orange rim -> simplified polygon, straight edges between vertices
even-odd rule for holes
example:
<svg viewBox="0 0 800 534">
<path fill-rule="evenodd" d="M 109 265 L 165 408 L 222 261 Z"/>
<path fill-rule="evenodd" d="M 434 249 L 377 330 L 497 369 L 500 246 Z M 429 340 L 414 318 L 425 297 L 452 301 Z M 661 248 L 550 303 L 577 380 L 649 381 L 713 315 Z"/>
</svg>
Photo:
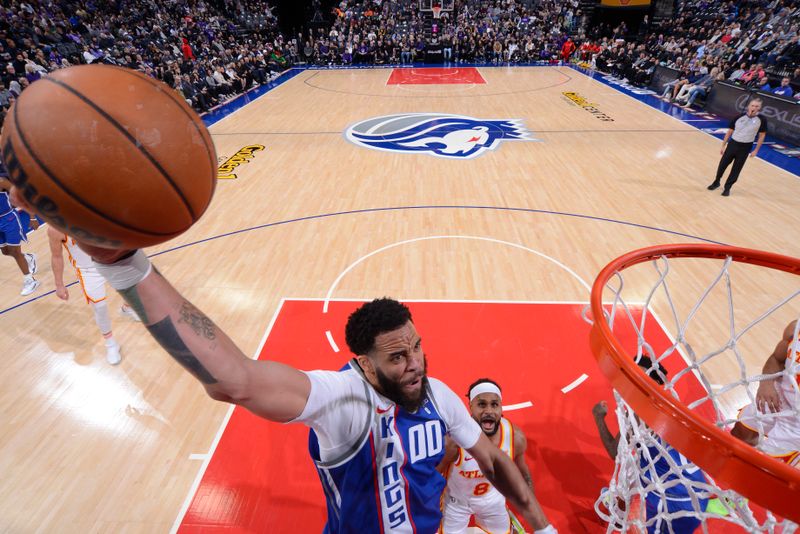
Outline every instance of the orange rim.
<svg viewBox="0 0 800 534">
<path fill-rule="evenodd" d="M 603 293 L 608 281 L 616 273 L 634 265 L 659 258 L 697 258 L 724 259 L 730 256 L 733 261 L 751 264 L 800 275 L 800 259 L 762 251 L 735 247 L 700 244 L 675 244 L 649 247 L 630 252 L 612 261 L 600 273 L 594 283 L 591 294 L 591 309 L 594 320 L 590 335 L 592 350 L 602 371 L 614 387 L 637 414 L 667 442 L 714 478 L 717 483 L 734 490 L 776 514 L 800 523 L 800 471 L 760 452 L 695 414 L 684 405 L 660 389 L 656 383 L 646 377 L 616 338 L 603 317 Z"/>
</svg>

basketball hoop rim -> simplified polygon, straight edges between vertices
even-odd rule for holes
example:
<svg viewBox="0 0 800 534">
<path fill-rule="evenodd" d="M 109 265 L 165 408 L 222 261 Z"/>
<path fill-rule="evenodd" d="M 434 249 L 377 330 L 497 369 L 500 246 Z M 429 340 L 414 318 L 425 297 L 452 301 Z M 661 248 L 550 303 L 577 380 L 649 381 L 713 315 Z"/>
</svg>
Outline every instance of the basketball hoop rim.
<svg viewBox="0 0 800 534">
<path fill-rule="evenodd" d="M 764 251 L 721 245 L 699 244 L 671 244 L 647 247 L 630 252 L 618 257 L 601 270 L 592 287 L 590 305 L 594 320 L 591 330 L 591 346 L 600 367 L 613 386 L 640 417 L 666 441 L 720 483 L 734 490 L 776 514 L 800 523 L 800 471 L 762 453 L 697 415 L 664 391 L 638 367 L 616 338 L 604 318 L 603 293 L 608 282 L 616 273 L 634 265 L 659 258 L 693 258 L 724 259 L 730 256 L 733 261 L 761 266 L 800 275 L 800 259 Z"/>
</svg>

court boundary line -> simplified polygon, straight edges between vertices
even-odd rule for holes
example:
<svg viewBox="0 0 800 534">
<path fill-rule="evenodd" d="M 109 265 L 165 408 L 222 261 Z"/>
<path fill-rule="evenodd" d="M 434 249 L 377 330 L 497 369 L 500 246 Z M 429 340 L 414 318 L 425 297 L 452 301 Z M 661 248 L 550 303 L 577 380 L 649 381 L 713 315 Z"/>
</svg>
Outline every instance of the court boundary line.
<svg viewBox="0 0 800 534">
<path fill-rule="evenodd" d="M 199 454 L 205 454 L 203 462 L 198 471 L 186 497 L 170 530 L 170 534 L 176 534 L 194 498 L 206 471 L 214 455 L 216 449 L 229 422 L 234 410 L 238 406 L 231 404 L 207 452 Z M 263 335 L 255 354 L 251 359 L 257 360 L 262 351 L 278 317 L 286 299 L 281 298 L 271 319 Z"/>
<path fill-rule="evenodd" d="M 306 70 L 316 70 L 315 74 L 303 80 L 303 84 L 313 89 L 337 94 L 341 94 L 355 96 L 364 96 L 377 98 L 426 99 L 446 99 L 453 98 L 453 95 L 435 95 L 431 94 L 425 95 L 405 95 L 349 92 L 316 85 L 308 82 L 324 71 L 347 70 L 351 70 L 347 67 L 338 69 L 334 68 L 308 69 Z M 569 74 L 552 65 L 527 65 L 515 66 L 495 65 L 481 66 L 475 65 L 474 68 L 525 68 L 529 67 L 533 68 L 550 67 L 552 71 L 566 78 L 565 80 L 553 84 L 516 91 L 512 91 L 471 95 L 459 95 L 464 98 L 479 98 L 534 93 L 542 90 L 560 86 L 572 81 L 573 77 Z M 443 68 L 431 65 L 429 68 Z M 462 65 L 458 68 L 466 67 L 472 65 Z M 383 68 L 398 68 L 396 67 L 384 66 Z M 486 86 L 491 85 L 486 80 Z"/>
<path fill-rule="evenodd" d="M 206 112 L 199 116 L 206 126 L 208 128 L 228 118 L 237 112 L 243 109 L 252 103 L 288 82 L 306 70 L 305 68 L 292 67 L 281 72 L 272 80 L 263 85 L 252 88 L 228 101 L 211 108 Z M 248 96 L 252 94 L 256 94 L 251 98 Z M 209 131 L 209 135 L 214 135 Z"/>
<path fill-rule="evenodd" d="M 536 134 L 545 133 L 574 133 L 578 134 L 597 133 L 607 134 L 624 133 L 696 133 L 692 130 L 682 129 L 617 129 L 613 130 L 591 129 L 557 130 L 537 130 L 531 132 Z M 252 136 L 263 135 L 267 136 L 290 135 L 342 135 L 341 131 L 319 131 L 297 132 L 266 132 L 228 132 L 213 134 L 216 136 L 242 136 L 247 135 Z M 437 112 L 434 114 L 445 115 L 451 114 Z M 517 139 L 504 139 L 504 141 L 513 141 Z M 500 119 L 488 119 L 491 120 L 502 120 Z M 425 112 L 428 114 L 435 112 Z M 523 119 L 514 119 L 517 120 L 525 120 Z"/>
<path fill-rule="evenodd" d="M 712 244 L 721 245 L 729 245 L 723 242 L 673 230 L 627 221 L 600 216 L 566 212 L 536 208 L 529 208 L 506 206 L 469 205 L 413 205 L 389 207 L 366 208 L 319 214 L 272 222 L 222 233 L 173 247 L 148 255 L 148 259 L 203 243 L 252 231 L 299 222 L 354 214 L 401 211 L 408 210 L 443 209 L 462 209 L 466 210 L 479 209 L 494 211 L 504 211 L 569 217 L 589 220 L 597 222 L 604 222 L 659 232 Z M 50 291 L 16 304 L 7 308 L 0 310 L 0 316 L 21 307 L 54 294 L 55 290 Z"/>
<path fill-rule="evenodd" d="M 351 65 L 331 66 L 327 67 L 310 65 L 294 66 L 280 73 L 275 80 L 268 82 L 264 92 L 247 102 L 240 105 L 236 104 L 239 99 L 261 88 L 254 88 L 206 113 L 201 117 L 208 127 L 221 121 L 263 96 L 307 71 L 316 71 L 309 79 L 324 71 L 351 70 L 374 70 L 406 68 L 416 69 L 433 68 L 502 68 L 506 69 L 517 68 L 525 69 L 530 68 L 549 68 L 567 77 L 570 82 L 573 78 L 563 72 L 560 68 L 565 67 L 616 91 L 683 124 L 701 132 L 717 139 L 719 138 L 687 122 L 714 122 L 710 119 L 680 119 L 630 95 L 620 88 L 597 79 L 585 71 L 604 76 L 610 75 L 601 71 L 589 69 L 572 64 L 561 64 L 555 65 L 543 62 L 535 62 L 534 64 L 498 65 L 483 65 L 475 63 L 463 64 L 459 67 L 444 65 L 380 65 L 358 66 Z M 763 161 L 783 170 L 796 178 L 800 178 L 799 176 L 775 163 L 759 157 Z M 566 83 L 566 81 L 555 85 L 541 88 L 535 88 L 531 91 L 553 87 Z M 222 114 L 218 117 L 210 116 L 207 123 L 205 116 Z M 403 96 L 402 98 L 420 98 L 415 96 Z M 308 83 L 304 80 L 304 84 L 310 87 L 316 87 Z M 470 96 L 498 96 L 496 95 L 467 95 Z"/>
<path fill-rule="evenodd" d="M 588 306 L 590 301 L 578 301 L 566 300 L 562 301 L 548 300 L 521 301 L 515 300 L 485 300 L 463 299 L 401 299 L 402 303 L 465 304 L 490 304 L 513 305 L 545 305 L 552 306 L 556 305 L 577 306 Z M 346 302 L 350 303 L 363 302 L 368 302 L 373 299 L 365 298 L 322 298 L 318 297 L 312 298 L 293 297 L 293 298 L 286 297 L 284 301 L 301 302 L 322 302 L 327 306 L 329 302 Z M 562 394 L 566 394 L 578 387 L 590 377 L 585 371 L 576 379 L 560 389 Z M 334 340 L 330 330 L 326 330 L 324 334 L 335 353 L 341 352 Z M 534 405 L 528 400 L 508 408 L 504 406 L 504 410 L 512 410 L 530 407 Z M 640 306 L 643 310 L 645 302 L 632 301 L 626 304 L 633 306 Z M 658 326 L 668 335 L 659 321 Z M 613 301 L 604 304 L 613 305 Z M 328 313 L 326 308 L 322 314 Z M 691 365 L 687 362 L 687 367 Z"/>
<path fill-rule="evenodd" d="M 339 274 L 329 288 L 327 293 L 325 302 L 323 306 L 323 313 L 327 313 L 328 309 L 328 300 L 331 296 L 342 279 L 354 268 L 369 258 L 380 253 L 393 248 L 409 244 L 426 241 L 455 239 L 485 241 L 491 243 L 505 245 L 532 253 L 553 263 L 564 270 L 579 282 L 587 291 L 591 291 L 591 286 L 579 275 L 570 267 L 558 260 L 544 253 L 521 244 L 483 236 L 451 235 L 437 235 L 413 238 L 392 243 L 374 250 L 360 257 L 354 261 L 343 270 Z"/>
<path fill-rule="evenodd" d="M 643 101 L 636 98 L 612 84 L 605 83 L 583 72 L 577 66 L 569 65 L 568 67 L 602 86 L 610 88 L 619 93 L 644 106 L 649 109 L 651 109 L 660 114 L 666 116 L 687 126 L 698 132 L 706 135 L 718 141 L 718 137 L 692 124 L 687 124 L 684 120 L 669 114 Z M 760 157 L 755 156 L 760 160 L 784 172 L 794 179 L 800 179 L 800 176 L 772 162 Z M 611 74 L 606 74 L 599 71 L 592 71 L 598 74 L 609 76 Z M 724 121 L 721 117 L 719 120 Z"/>
<path fill-rule="evenodd" d="M 219 428 L 211 445 L 206 453 L 192 454 L 188 460 L 195 461 L 191 456 L 204 456 L 203 461 L 174 522 L 169 534 L 176 534 L 196 494 L 205 473 L 215 453 L 217 447 L 233 413 L 237 405 L 231 404 L 229 409 Z M 566 305 L 570 306 L 579 305 L 589 305 L 589 300 L 571 301 L 534 300 L 530 301 L 509 300 L 437 299 L 402 299 L 403 303 L 477 304 Z M 257 360 L 262 351 L 271 332 L 286 302 L 320 302 L 328 300 L 335 302 L 366 302 L 373 299 L 351 298 L 336 298 L 326 299 L 322 297 L 282 297 L 264 333 L 256 353 L 252 359 Z M 584 372 L 580 377 L 560 390 L 565 394 L 574 389 L 590 377 Z M 503 407 L 507 411 L 517 410 L 532 407 L 533 403 L 529 400 Z"/>
<path fill-rule="evenodd" d="M 589 375 L 583 372 L 579 377 L 567 385 L 561 388 L 561 393 L 566 394 L 580 386 L 583 382 L 589 378 Z"/>
</svg>

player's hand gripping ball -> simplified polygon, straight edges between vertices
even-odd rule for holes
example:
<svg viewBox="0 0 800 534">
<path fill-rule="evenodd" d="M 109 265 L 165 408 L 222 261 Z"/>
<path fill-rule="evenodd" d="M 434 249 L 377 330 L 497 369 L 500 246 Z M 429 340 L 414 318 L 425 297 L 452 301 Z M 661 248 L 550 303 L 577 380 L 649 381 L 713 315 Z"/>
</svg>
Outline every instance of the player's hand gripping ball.
<svg viewBox="0 0 800 534">
<path fill-rule="evenodd" d="M 133 249 L 162 243 L 184 232 L 199 219 L 210 203 L 216 184 L 217 161 L 213 142 L 203 122 L 180 95 L 165 84 L 133 70 L 105 65 L 83 65 L 55 71 L 28 87 L 8 112 L 0 140 L 0 150 L 11 181 L 27 204 L 47 222 L 82 242 L 105 248 Z"/>
</svg>

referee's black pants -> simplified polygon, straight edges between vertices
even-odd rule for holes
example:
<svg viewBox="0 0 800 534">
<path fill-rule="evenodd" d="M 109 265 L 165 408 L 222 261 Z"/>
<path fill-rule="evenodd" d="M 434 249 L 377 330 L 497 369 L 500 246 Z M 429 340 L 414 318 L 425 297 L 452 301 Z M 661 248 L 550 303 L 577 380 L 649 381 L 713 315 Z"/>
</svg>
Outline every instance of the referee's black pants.
<svg viewBox="0 0 800 534">
<path fill-rule="evenodd" d="M 721 158 L 714 183 L 718 185 L 724 173 L 729 165 L 733 162 L 732 170 L 724 185 L 724 190 L 729 190 L 737 180 L 752 148 L 753 143 L 743 143 L 730 139 Z"/>
</svg>

